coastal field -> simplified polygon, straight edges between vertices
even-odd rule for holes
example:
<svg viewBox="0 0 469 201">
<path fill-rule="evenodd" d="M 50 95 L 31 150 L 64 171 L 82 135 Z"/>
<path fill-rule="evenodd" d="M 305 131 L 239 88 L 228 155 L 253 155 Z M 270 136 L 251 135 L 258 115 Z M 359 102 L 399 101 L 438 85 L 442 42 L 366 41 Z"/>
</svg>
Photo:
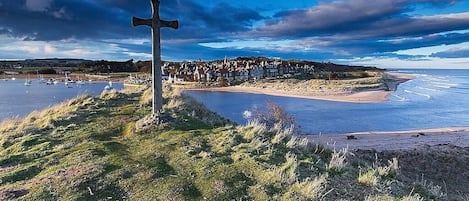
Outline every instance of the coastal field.
<svg viewBox="0 0 469 201">
<path fill-rule="evenodd" d="M 195 88 L 190 90 L 221 91 L 261 94 L 302 98 L 347 102 L 367 103 L 382 102 L 386 101 L 389 94 L 396 89 L 398 84 L 405 82 L 414 78 L 414 76 L 400 73 L 374 71 L 368 72 L 368 76 L 364 78 L 342 79 L 331 80 L 323 79 L 309 79 L 305 80 L 293 79 L 264 79 L 257 81 L 246 82 L 236 86 L 228 87 L 204 88 Z"/>
<path fill-rule="evenodd" d="M 440 181 L 441 177 L 426 175 L 438 170 L 425 168 L 432 161 L 421 161 L 420 169 L 409 169 L 410 162 L 420 157 L 416 155 L 370 151 L 353 151 L 346 149 L 329 149 L 296 135 L 290 124 L 282 120 L 289 115 L 274 106 L 265 113 L 265 119 L 239 126 L 209 111 L 202 105 L 166 87 L 165 92 L 164 123 L 158 126 L 151 126 L 139 131 L 135 130 L 136 123 L 150 112 L 149 90 L 113 91 L 97 97 L 82 96 L 40 112 L 35 112 L 23 119 L 8 120 L 1 123 L 0 132 L 1 149 L 0 154 L 0 199 L 5 200 L 15 199 L 28 200 L 152 200 L 156 199 L 191 200 L 229 200 L 233 199 L 262 200 L 397 200 L 446 199 L 464 200 L 469 194 L 458 186 L 466 184 L 447 181 L 460 175 L 445 175 L 446 186 Z M 463 174 L 468 173 L 449 160 L 445 166 L 431 168 L 450 168 Z M 444 154 L 455 157 L 453 150 L 449 150 Z M 418 153 L 423 150 L 418 149 L 411 153 Z"/>
<path fill-rule="evenodd" d="M 467 179 L 468 153 L 467 149 L 451 145 L 431 146 L 416 149 L 411 151 L 391 151 L 331 149 L 298 136 L 292 126 L 289 115 L 274 105 L 263 113 L 263 117 L 246 125 L 237 125 L 208 110 L 191 98 L 166 87 L 164 95 L 165 103 L 163 124 L 150 126 L 143 130 L 135 131 L 135 124 L 150 112 L 150 91 L 145 89 L 103 93 L 100 97 L 82 96 L 40 112 L 33 112 L 25 118 L 8 120 L 0 123 L 0 199 L 5 200 L 228 200 L 426 200 L 466 200 L 469 196 Z M 450 147 L 442 152 L 440 147 Z M 427 160 L 436 156 L 438 160 Z"/>
</svg>

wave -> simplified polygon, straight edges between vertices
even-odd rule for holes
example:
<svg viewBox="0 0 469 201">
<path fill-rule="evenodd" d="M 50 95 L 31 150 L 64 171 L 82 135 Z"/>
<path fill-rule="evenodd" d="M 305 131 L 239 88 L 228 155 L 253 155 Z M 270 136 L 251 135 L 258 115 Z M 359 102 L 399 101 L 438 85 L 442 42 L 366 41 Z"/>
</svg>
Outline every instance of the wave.
<svg viewBox="0 0 469 201">
<path fill-rule="evenodd" d="M 392 94 L 392 96 L 393 96 L 399 99 L 396 101 L 404 101 L 407 99 L 405 98 L 395 94 Z"/>
<path fill-rule="evenodd" d="M 469 96 L 469 93 L 461 92 L 452 91 L 454 92 L 452 93 L 462 94 L 466 94 L 464 95 L 468 94 Z"/>
<path fill-rule="evenodd" d="M 426 79 L 437 81 L 444 81 L 449 82 L 449 80 L 445 77 L 429 77 Z"/>
<path fill-rule="evenodd" d="M 427 94 L 421 93 L 416 92 L 408 90 L 404 90 L 404 92 L 411 94 L 419 95 L 420 96 L 427 97 L 429 100 L 431 97 L 431 96 Z"/>
<path fill-rule="evenodd" d="M 469 90 L 469 87 L 463 87 L 460 86 L 456 87 L 450 87 L 456 89 Z"/>
<path fill-rule="evenodd" d="M 452 83 L 438 82 L 431 82 L 431 84 L 439 85 L 454 86 L 458 86 L 458 84 Z"/>
<path fill-rule="evenodd" d="M 451 88 L 451 86 L 439 85 L 432 85 L 435 87 L 442 88 L 446 88 L 447 89 Z"/>
<path fill-rule="evenodd" d="M 441 90 L 429 88 L 417 86 L 416 88 L 418 88 L 424 90 L 431 91 L 435 91 L 436 92 L 441 91 Z"/>
</svg>

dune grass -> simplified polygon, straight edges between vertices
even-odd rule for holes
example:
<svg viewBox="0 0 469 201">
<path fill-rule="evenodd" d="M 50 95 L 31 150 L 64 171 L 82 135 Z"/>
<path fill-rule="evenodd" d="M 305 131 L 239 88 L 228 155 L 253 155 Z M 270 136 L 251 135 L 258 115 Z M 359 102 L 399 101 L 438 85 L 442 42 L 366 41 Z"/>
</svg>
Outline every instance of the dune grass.
<svg viewBox="0 0 469 201">
<path fill-rule="evenodd" d="M 165 86 L 164 101 L 164 113 L 171 118 L 162 124 L 139 132 L 135 132 L 135 123 L 150 113 L 150 89 L 106 92 L 97 97 L 82 96 L 40 112 L 34 112 L 24 119 L 8 120 L 0 124 L 0 200 L 199 200 L 380 200 L 385 198 L 391 200 L 417 200 L 421 198 L 399 180 L 397 161 L 392 161 L 387 165 L 369 164 L 355 157 L 346 150 L 337 152 L 326 149 L 319 145 L 309 143 L 296 132 L 291 122 L 253 119 L 248 125 L 236 125 L 212 112 L 182 93 Z M 276 108 L 278 114 L 284 114 Z"/>
<path fill-rule="evenodd" d="M 373 71 L 364 71 L 362 75 L 350 75 L 351 78 L 329 79 L 327 75 L 306 79 L 304 80 L 292 78 L 271 80 L 265 79 L 257 81 L 245 82 L 240 85 L 240 86 L 272 90 L 281 91 L 286 94 L 338 94 L 354 92 L 370 89 L 378 89 L 384 87 L 384 76 L 383 72 Z"/>
</svg>

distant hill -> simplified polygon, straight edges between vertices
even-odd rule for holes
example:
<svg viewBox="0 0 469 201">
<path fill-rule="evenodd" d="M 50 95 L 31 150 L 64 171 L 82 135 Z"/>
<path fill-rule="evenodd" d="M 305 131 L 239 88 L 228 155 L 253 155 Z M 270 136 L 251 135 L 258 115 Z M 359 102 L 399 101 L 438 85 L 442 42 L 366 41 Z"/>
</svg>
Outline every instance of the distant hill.
<svg viewBox="0 0 469 201">
<path fill-rule="evenodd" d="M 57 58 L 48 58 L 44 59 L 37 59 L 15 60 L 9 60 L 1 61 L 0 59 L 0 67 L 5 68 L 14 68 L 33 67 L 78 67 L 81 63 L 85 62 L 89 62 L 91 60 L 77 59 L 71 59 L 65 58 L 61 59 Z"/>
</svg>

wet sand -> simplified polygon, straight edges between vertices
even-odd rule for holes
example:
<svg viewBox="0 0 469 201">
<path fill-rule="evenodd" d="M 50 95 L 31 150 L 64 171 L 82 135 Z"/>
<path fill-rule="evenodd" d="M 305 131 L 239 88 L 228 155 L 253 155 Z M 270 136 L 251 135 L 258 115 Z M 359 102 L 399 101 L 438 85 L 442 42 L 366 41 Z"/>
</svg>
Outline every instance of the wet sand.
<svg viewBox="0 0 469 201">
<path fill-rule="evenodd" d="M 313 143 L 322 144 L 329 148 L 336 149 L 346 148 L 347 147 L 352 150 L 374 150 L 378 151 L 401 150 L 410 150 L 422 148 L 426 146 L 431 146 L 452 145 L 460 147 L 469 147 L 469 127 L 453 127 L 451 128 L 425 129 L 423 130 L 399 131 L 373 132 L 362 132 L 343 134 L 308 135 L 307 138 Z"/>
<path fill-rule="evenodd" d="M 225 87 L 207 88 L 189 89 L 192 90 L 214 91 L 227 92 L 238 92 L 242 93 L 263 94 L 268 95 L 290 97 L 312 99 L 332 101 L 346 102 L 363 103 L 370 103 L 383 102 L 387 101 L 387 97 L 394 91 L 396 90 L 399 84 L 415 78 L 414 76 L 405 74 L 390 72 L 385 72 L 385 87 L 377 88 L 378 89 L 365 90 L 357 92 L 344 92 L 329 94 L 327 91 L 323 92 L 306 92 L 299 94 L 290 93 L 286 91 L 281 90 L 267 89 L 252 87 L 243 87 L 239 86 Z"/>
</svg>

